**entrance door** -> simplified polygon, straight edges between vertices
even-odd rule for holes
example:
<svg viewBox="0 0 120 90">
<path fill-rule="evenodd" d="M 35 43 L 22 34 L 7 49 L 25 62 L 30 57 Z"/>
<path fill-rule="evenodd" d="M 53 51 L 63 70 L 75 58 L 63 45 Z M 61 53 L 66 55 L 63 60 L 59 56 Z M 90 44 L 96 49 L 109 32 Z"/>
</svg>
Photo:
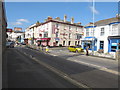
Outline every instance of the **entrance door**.
<svg viewBox="0 0 120 90">
<path fill-rule="evenodd" d="M 104 49 L 104 41 L 100 41 L 100 49 Z"/>
</svg>

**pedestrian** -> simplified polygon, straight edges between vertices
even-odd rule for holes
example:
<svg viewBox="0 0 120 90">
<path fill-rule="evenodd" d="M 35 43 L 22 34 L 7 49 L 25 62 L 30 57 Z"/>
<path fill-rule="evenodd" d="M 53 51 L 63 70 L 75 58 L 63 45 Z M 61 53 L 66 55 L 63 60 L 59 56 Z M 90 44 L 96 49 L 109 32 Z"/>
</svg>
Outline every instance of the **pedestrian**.
<svg viewBox="0 0 120 90">
<path fill-rule="evenodd" d="M 37 48 L 39 51 L 40 47 L 40 42 L 37 42 Z"/>
<path fill-rule="evenodd" d="M 49 49 L 47 45 L 46 48 L 46 53 L 48 53 Z"/>
<path fill-rule="evenodd" d="M 43 52 L 43 43 L 41 46 Z"/>
<path fill-rule="evenodd" d="M 87 45 L 86 50 L 86 56 L 90 55 L 89 54 L 88 50 L 89 48 Z"/>
</svg>

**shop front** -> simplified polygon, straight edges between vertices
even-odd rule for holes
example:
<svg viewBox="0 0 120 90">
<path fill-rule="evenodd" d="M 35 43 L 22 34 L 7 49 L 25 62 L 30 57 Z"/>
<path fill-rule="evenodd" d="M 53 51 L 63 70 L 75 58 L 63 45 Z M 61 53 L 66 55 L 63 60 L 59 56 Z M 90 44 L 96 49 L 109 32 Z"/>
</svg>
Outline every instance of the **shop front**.
<svg viewBox="0 0 120 90">
<path fill-rule="evenodd" d="M 36 41 L 39 45 L 48 46 L 50 46 L 50 42 L 51 38 L 37 38 Z"/>
<path fill-rule="evenodd" d="M 89 49 L 89 50 L 94 51 L 98 50 L 97 49 L 97 44 L 96 46 L 97 40 L 95 37 L 86 37 L 83 39 L 81 39 L 82 43 L 82 48 L 85 49 L 86 49 L 87 46 Z"/>
<path fill-rule="evenodd" d="M 108 39 L 109 44 L 108 51 L 109 52 L 117 52 L 115 51 L 120 50 L 120 36 L 109 36 Z"/>
</svg>

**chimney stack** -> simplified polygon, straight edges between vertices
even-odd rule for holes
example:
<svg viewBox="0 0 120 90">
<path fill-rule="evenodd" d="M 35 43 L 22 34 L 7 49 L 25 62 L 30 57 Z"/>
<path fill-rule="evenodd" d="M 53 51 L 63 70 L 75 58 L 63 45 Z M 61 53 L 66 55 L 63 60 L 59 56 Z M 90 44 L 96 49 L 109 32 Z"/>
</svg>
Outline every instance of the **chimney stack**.
<svg viewBox="0 0 120 90">
<path fill-rule="evenodd" d="M 67 16 L 68 15 L 64 15 L 64 22 L 66 22 Z"/>
<path fill-rule="evenodd" d="M 74 24 L 74 17 L 72 17 L 71 20 L 71 24 Z"/>
<path fill-rule="evenodd" d="M 52 17 L 48 16 L 47 20 L 52 20 Z"/>
<path fill-rule="evenodd" d="M 81 22 L 76 23 L 79 25 L 81 25 Z"/>
<path fill-rule="evenodd" d="M 60 17 L 56 17 L 55 19 L 60 20 Z"/>
</svg>

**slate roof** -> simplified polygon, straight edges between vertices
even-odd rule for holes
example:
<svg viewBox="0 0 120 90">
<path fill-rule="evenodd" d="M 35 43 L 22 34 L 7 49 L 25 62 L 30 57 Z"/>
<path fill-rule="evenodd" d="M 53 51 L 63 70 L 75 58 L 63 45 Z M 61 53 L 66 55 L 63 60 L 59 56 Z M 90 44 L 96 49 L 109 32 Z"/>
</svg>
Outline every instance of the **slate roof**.
<svg viewBox="0 0 120 90">
<path fill-rule="evenodd" d="M 114 17 L 112 18 L 106 19 L 95 22 L 95 26 L 98 26 L 107 25 L 114 22 L 118 22 L 119 21 L 118 17 Z"/>
<path fill-rule="evenodd" d="M 102 20 L 100 20 L 94 23 L 95 26 L 98 26 L 107 25 L 111 23 L 118 22 L 120 22 L 120 18 L 116 17 L 111 18 Z M 85 28 L 87 26 L 93 26 L 92 22 L 88 23 L 86 26 L 85 24 Z"/>
</svg>

